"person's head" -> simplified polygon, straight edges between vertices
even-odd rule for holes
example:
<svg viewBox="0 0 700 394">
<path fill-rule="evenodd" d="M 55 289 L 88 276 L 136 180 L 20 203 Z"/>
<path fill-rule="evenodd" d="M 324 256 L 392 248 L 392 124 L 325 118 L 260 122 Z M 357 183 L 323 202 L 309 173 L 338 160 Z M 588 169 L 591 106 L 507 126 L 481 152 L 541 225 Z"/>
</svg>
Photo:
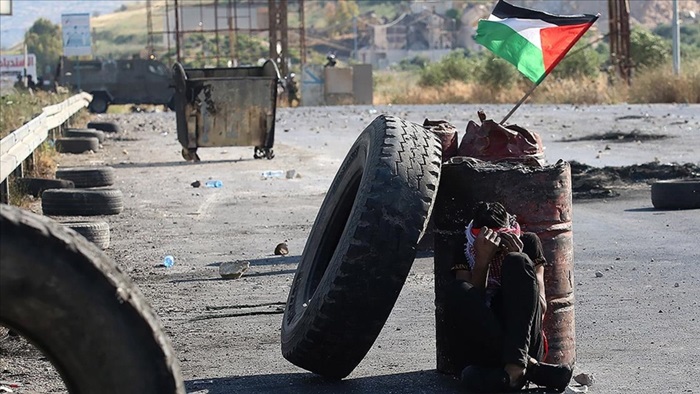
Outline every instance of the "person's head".
<svg viewBox="0 0 700 394">
<path fill-rule="evenodd" d="M 509 215 L 503 205 L 498 202 L 488 202 L 480 201 L 475 205 L 473 213 L 473 227 L 476 229 L 483 227 L 496 228 L 505 228 L 509 227 Z"/>
</svg>

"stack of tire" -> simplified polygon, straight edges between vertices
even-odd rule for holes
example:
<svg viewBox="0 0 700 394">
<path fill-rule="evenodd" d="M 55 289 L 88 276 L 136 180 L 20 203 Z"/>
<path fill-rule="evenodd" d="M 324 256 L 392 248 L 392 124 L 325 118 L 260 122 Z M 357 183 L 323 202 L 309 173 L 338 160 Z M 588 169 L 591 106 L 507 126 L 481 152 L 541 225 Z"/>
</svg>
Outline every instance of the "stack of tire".
<svg viewBox="0 0 700 394">
<path fill-rule="evenodd" d="M 87 123 L 87 128 L 68 128 L 64 130 L 62 137 L 55 140 L 55 147 L 57 152 L 62 153 L 71 153 L 78 154 L 92 151 L 96 152 L 105 139 L 105 133 L 116 133 L 120 131 L 119 126 L 113 122 L 97 121 Z"/>
<path fill-rule="evenodd" d="M 89 152 L 97 152 L 105 138 L 105 133 L 102 131 L 95 128 L 87 127 L 89 128 L 69 128 L 64 130 L 63 137 L 56 138 L 55 143 L 55 148 L 58 153 L 68 153 L 79 154 Z"/>
<path fill-rule="evenodd" d="M 55 188 L 49 188 L 41 192 L 43 214 L 57 216 L 87 216 L 119 214 L 123 208 L 123 197 L 121 191 L 109 187 L 114 184 L 114 170 L 110 167 L 76 167 L 59 169 L 56 174 L 56 183 L 62 183 Z M 55 140 L 56 150 L 61 153 L 83 153 L 91 151 L 97 151 L 105 139 L 105 133 L 115 133 L 120 131 L 119 126 L 111 122 L 89 122 L 86 128 L 68 128 L 64 130 L 63 137 Z M 109 224 L 104 221 L 61 221 L 64 226 L 71 228 L 103 249 L 109 248 L 110 234 Z"/>
<path fill-rule="evenodd" d="M 113 215 L 121 213 L 123 209 L 123 196 L 121 191 L 111 187 L 114 183 L 114 169 L 110 167 L 75 167 L 71 168 L 59 168 L 56 173 L 56 178 L 74 183 L 74 188 L 49 189 L 42 192 L 42 210 L 44 215 L 73 217 L 88 216 Z M 109 223 L 102 221 L 88 221 L 78 220 L 61 221 L 63 225 L 76 231 L 104 250 L 109 247 L 110 239 Z"/>
</svg>

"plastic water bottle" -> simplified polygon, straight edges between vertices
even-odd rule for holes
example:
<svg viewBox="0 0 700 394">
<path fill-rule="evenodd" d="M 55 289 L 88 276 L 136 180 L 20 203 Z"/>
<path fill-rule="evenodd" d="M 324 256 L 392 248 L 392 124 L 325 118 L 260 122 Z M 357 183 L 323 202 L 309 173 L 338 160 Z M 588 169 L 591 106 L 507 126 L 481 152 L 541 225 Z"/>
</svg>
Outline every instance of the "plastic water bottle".
<svg viewBox="0 0 700 394">
<path fill-rule="evenodd" d="M 224 185 L 223 184 L 220 180 L 210 180 L 205 182 L 205 186 L 209 188 L 220 188 Z"/>
<path fill-rule="evenodd" d="M 270 178 L 281 178 L 285 176 L 285 171 L 281 170 L 270 170 L 262 172 L 261 176 L 265 179 Z"/>
<path fill-rule="evenodd" d="M 164 267 L 169 268 L 173 266 L 174 264 L 174 260 L 173 256 L 169 255 L 168 255 L 164 257 L 163 264 Z"/>
</svg>

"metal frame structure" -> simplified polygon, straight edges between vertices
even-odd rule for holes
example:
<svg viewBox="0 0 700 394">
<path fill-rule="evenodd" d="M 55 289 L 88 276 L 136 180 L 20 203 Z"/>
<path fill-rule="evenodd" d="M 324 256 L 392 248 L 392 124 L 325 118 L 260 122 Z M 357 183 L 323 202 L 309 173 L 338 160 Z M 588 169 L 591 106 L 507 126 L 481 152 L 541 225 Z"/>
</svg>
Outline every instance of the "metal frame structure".
<svg viewBox="0 0 700 394">
<path fill-rule="evenodd" d="M 157 52 L 174 53 L 174 60 L 186 64 L 193 59 L 186 53 L 187 35 L 199 34 L 213 39 L 215 48 L 212 54 L 198 53 L 197 59 L 203 60 L 213 67 L 239 66 L 239 57 L 235 43 L 240 35 L 266 35 L 269 42 L 269 57 L 276 62 L 283 77 L 289 73 L 289 32 L 296 32 L 298 36 L 298 46 L 302 66 L 306 61 L 305 27 L 304 16 L 304 0 L 147 0 L 148 53 L 155 57 Z M 184 9 L 188 8 L 190 12 L 193 7 L 200 10 L 199 28 L 193 29 L 186 26 Z M 257 15 L 257 9 L 266 9 L 268 13 L 268 27 L 257 27 L 259 20 L 253 21 L 253 14 Z M 210 14 L 213 12 L 213 26 L 203 26 L 205 11 Z M 289 27 L 288 20 L 289 12 L 298 14 L 298 23 L 294 26 Z M 157 26 L 159 19 L 163 20 L 163 29 L 154 29 L 154 20 Z M 158 36 L 164 37 L 164 43 L 157 46 Z M 222 45 L 223 37 L 228 37 L 228 47 Z M 174 18 L 169 18 L 172 13 Z M 225 19 L 225 23 L 219 22 Z"/>
</svg>

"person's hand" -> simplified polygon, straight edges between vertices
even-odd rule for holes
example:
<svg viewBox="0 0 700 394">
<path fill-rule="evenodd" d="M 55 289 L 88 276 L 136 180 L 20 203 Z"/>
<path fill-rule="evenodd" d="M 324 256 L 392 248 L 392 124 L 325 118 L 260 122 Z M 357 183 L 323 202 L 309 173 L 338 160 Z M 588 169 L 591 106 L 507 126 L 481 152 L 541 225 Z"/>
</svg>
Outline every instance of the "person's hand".
<svg viewBox="0 0 700 394">
<path fill-rule="evenodd" d="M 498 233 L 486 227 L 482 227 L 479 234 L 474 243 L 475 255 L 475 265 L 487 266 L 493 258 L 498 250 L 501 240 Z"/>
<path fill-rule="evenodd" d="M 506 253 L 517 252 L 522 252 L 523 248 L 523 243 L 518 236 L 511 233 L 500 233 L 501 242 L 501 246 Z"/>
</svg>

